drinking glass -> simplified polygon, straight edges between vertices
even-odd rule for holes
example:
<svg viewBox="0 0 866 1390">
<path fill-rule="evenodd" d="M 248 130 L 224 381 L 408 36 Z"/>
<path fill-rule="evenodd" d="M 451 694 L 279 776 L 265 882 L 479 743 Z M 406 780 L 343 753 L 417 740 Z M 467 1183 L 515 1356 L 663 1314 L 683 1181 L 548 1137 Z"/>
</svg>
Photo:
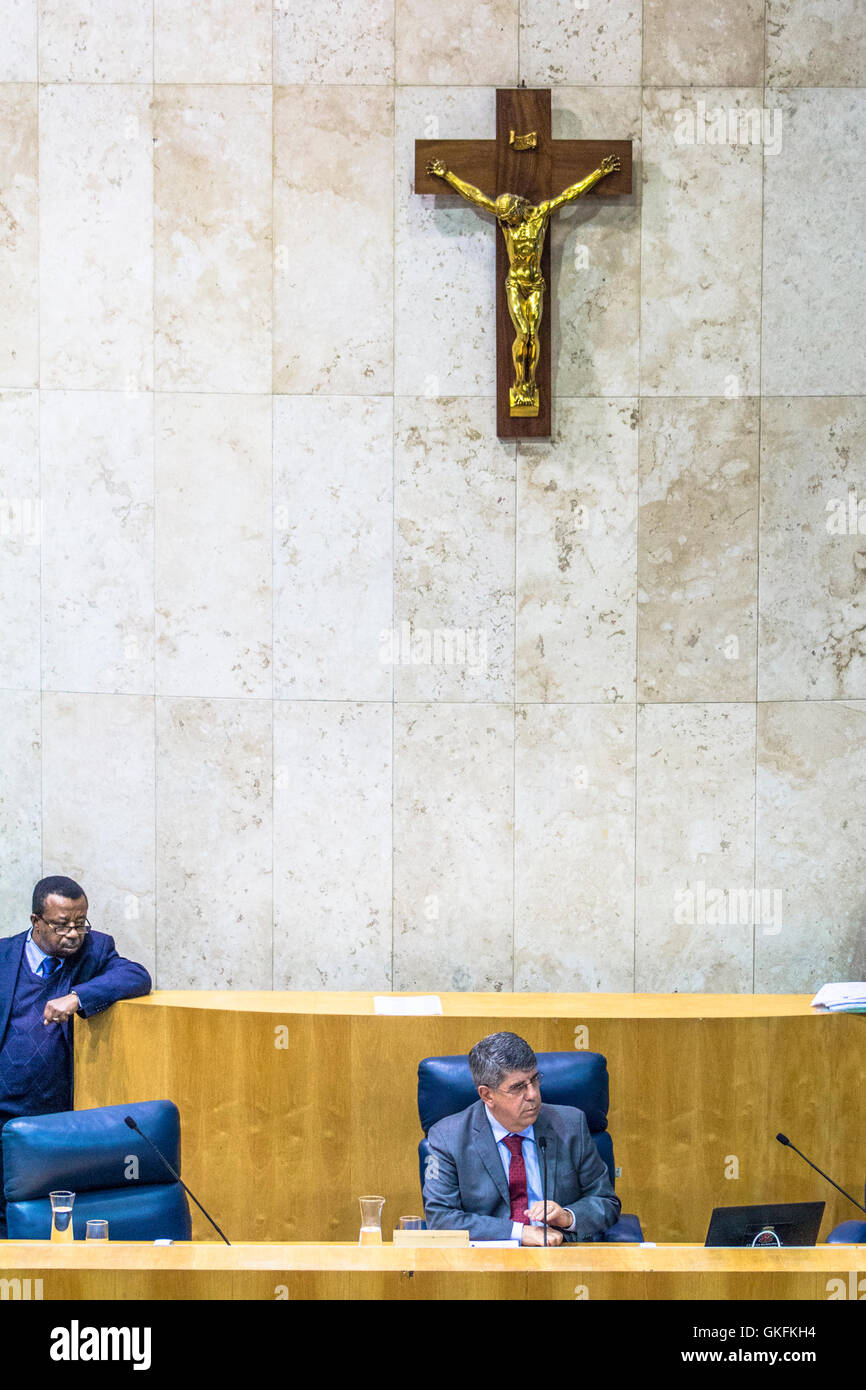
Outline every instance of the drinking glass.
<svg viewBox="0 0 866 1390">
<path fill-rule="evenodd" d="M 52 1211 L 51 1241 L 64 1242 L 71 1242 L 74 1238 L 72 1222 L 72 1212 L 75 1196 L 75 1192 L 58 1190 L 49 1193 Z"/>
<path fill-rule="evenodd" d="M 381 1213 L 386 1199 L 380 1195 L 359 1197 L 359 1202 L 361 1210 L 361 1224 L 358 1245 L 382 1245 Z"/>
<path fill-rule="evenodd" d="M 90 1219 L 86 1223 L 85 1241 L 108 1241 L 109 1237 L 109 1232 L 108 1221 L 104 1219 Z"/>
</svg>

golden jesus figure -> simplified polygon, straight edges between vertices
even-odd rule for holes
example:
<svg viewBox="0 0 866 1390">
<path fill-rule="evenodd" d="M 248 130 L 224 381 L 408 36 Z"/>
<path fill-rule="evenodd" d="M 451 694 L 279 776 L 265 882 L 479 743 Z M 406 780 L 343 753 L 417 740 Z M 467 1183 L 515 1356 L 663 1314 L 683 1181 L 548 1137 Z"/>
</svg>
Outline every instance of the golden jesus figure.
<svg viewBox="0 0 866 1390">
<path fill-rule="evenodd" d="M 615 156 L 604 156 L 599 167 L 581 181 L 567 188 L 556 197 L 534 205 L 524 198 L 510 193 L 501 194 L 494 200 L 447 169 L 440 159 L 431 160 L 426 167 L 428 174 L 440 177 L 469 202 L 495 215 L 503 232 L 509 263 L 509 272 L 505 282 L 508 307 L 515 333 L 512 355 L 514 366 L 514 383 L 510 390 L 510 415 L 538 415 L 539 401 L 536 372 L 539 351 L 539 327 L 542 319 L 545 284 L 541 269 L 541 259 L 547 227 L 552 213 L 586 193 L 605 176 L 620 169 L 620 159 Z"/>
</svg>

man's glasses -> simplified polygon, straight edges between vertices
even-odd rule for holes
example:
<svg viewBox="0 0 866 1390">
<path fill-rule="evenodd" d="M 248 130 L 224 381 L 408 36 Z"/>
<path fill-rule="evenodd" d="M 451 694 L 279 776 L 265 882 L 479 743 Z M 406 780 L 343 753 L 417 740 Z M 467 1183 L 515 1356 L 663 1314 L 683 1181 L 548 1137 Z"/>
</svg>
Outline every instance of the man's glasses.
<svg viewBox="0 0 866 1390">
<path fill-rule="evenodd" d="M 81 921 L 70 923 L 55 923 L 47 921 L 44 917 L 39 916 L 38 919 L 43 921 L 45 925 L 49 927 L 55 935 L 60 937 L 75 933 L 86 934 L 92 930 L 89 920 L 86 918 Z"/>
<path fill-rule="evenodd" d="M 537 1072 L 525 1082 L 516 1084 L 506 1088 L 496 1088 L 504 1091 L 504 1094 L 516 1098 L 523 1094 L 527 1093 L 529 1089 L 539 1086 L 543 1078 L 543 1073 Z"/>
</svg>

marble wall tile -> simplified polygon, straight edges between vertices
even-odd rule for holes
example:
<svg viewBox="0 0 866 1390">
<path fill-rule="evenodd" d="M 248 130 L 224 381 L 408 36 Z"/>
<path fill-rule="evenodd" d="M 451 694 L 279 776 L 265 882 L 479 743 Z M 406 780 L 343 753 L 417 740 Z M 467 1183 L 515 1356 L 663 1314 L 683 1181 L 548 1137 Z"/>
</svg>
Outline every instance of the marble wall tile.
<svg viewBox="0 0 866 1390">
<path fill-rule="evenodd" d="M 756 663 L 759 403 L 756 398 L 691 400 L 647 398 L 641 405 L 640 454 L 640 508 L 638 570 L 638 699 L 673 702 L 696 700 L 744 701 L 756 698 Z"/>
<path fill-rule="evenodd" d="M 636 400 L 561 399 L 554 402 L 554 434 L 551 441 L 521 443 L 518 448 L 518 489 L 516 691 L 519 700 L 553 702 L 634 700 L 635 646 L 638 413 Z"/>
<path fill-rule="evenodd" d="M 633 193 L 616 199 L 589 197 L 558 212 L 550 225 L 552 287 L 545 310 L 551 317 L 551 346 L 554 395 L 622 396 L 638 392 L 640 293 L 640 151 L 641 105 L 639 89 L 554 88 L 552 96 L 552 122 L 554 139 L 631 139 L 634 143 Z"/>
<path fill-rule="evenodd" d="M 36 392 L 0 391 L 0 688 L 38 690 L 40 686 L 40 644 L 41 496 L 40 492 L 38 396 Z"/>
<path fill-rule="evenodd" d="M 64 873 L 81 884 L 88 898 L 88 916 L 96 929 L 114 936 L 119 952 L 141 962 L 153 973 L 155 954 L 155 907 L 154 700 L 143 696 L 46 693 L 43 700 L 44 874 Z"/>
<path fill-rule="evenodd" d="M 186 0 L 154 0 L 155 81 L 159 83 L 270 83 L 272 79 L 272 0 L 198 0 L 192 5 Z"/>
<path fill-rule="evenodd" d="M 30 887 L 46 868 L 79 872 L 123 948 L 153 963 L 162 986 L 402 989 L 810 989 L 825 976 L 863 972 L 857 808 L 866 686 L 862 577 L 866 572 L 866 497 L 859 507 L 866 431 L 864 193 L 857 160 L 866 116 L 866 33 L 860 0 L 644 0 L 325 1 L 303 12 L 293 0 L 5 0 L 0 76 L 0 655 L 2 899 L 9 931 L 26 924 Z M 554 436 L 521 446 L 495 438 L 495 222 L 452 195 L 414 195 L 414 140 L 494 137 L 495 86 L 552 86 L 554 137 L 634 140 L 634 194 L 579 202 L 551 222 Z M 756 719 L 760 802 L 754 863 Z"/>
<path fill-rule="evenodd" d="M 767 399 L 762 403 L 759 658 L 758 698 L 762 700 L 866 698 L 866 641 L 864 637 L 864 587 L 866 583 L 866 482 L 862 471 L 866 450 L 866 398 L 817 398 Z"/>
<path fill-rule="evenodd" d="M 37 0 L 6 0 L 3 13 L 3 43 L 0 47 L 0 82 L 36 82 L 38 75 L 37 40 Z"/>
<path fill-rule="evenodd" d="M 814 992 L 825 982 L 866 979 L 866 858 L 862 830 L 862 790 L 866 773 L 866 703 L 813 701 L 759 704 L 757 791 L 758 817 L 756 882 L 764 894 L 761 925 L 756 932 L 755 990 L 759 992 Z"/>
<path fill-rule="evenodd" d="M 721 129 L 737 138 L 757 133 L 757 125 L 744 125 L 743 112 L 761 113 L 761 89 L 648 89 L 644 92 L 641 362 L 642 392 L 661 395 L 752 395 L 758 391 L 760 327 L 762 150 L 759 143 L 707 143 Z"/>
<path fill-rule="evenodd" d="M 392 938 L 391 881 L 391 804 L 392 706 L 385 703 L 355 704 L 293 701 L 274 704 L 274 989 L 390 990 Z"/>
<path fill-rule="evenodd" d="M 322 0 L 312 9 L 298 5 L 297 0 L 274 0 L 274 81 L 279 84 L 300 84 L 309 83 L 390 84 L 394 76 L 394 0 Z"/>
<path fill-rule="evenodd" d="M 39 0 L 39 82 L 129 83 L 151 82 L 153 78 L 153 0 Z"/>
<path fill-rule="evenodd" d="M 272 694 L 272 523 L 271 403 L 269 397 L 159 394 L 156 403 L 156 671 L 158 692 L 163 695 L 268 696 Z"/>
<path fill-rule="evenodd" d="M 395 427 L 395 692 L 398 700 L 479 700 L 513 698 L 515 449 L 513 443 L 496 439 L 492 400 L 397 400 Z"/>
<path fill-rule="evenodd" d="M 0 341 L 0 388 L 37 386 L 39 373 L 38 290 L 38 99 L 36 86 L 10 83 L 0 86 L 0 124 L 4 137 L 0 145 L 0 314 L 4 326 Z"/>
<path fill-rule="evenodd" d="M 518 81 L 518 0 L 476 0 L 470 7 L 458 0 L 440 0 L 432 6 L 424 0 L 396 0 L 396 71 L 398 84 L 418 86 L 431 85 L 454 86 L 516 86 Z"/>
<path fill-rule="evenodd" d="M 0 782 L 0 836 L 4 848 L 0 861 L 0 936 L 10 936 L 28 928 L 32 888 L 42 875 L 41 699 L 38 691 L 0 690 L 0 760 L 4 771 Z"/>
<path fill-rule="evenodd" d="M 860 0 L 768 0 L 766 34 L 766 80 L 768 85 L 780 88 L 866 86 L 866 12 Z"/>
<path fill-rule="evenodd" d="M 384 397 L 276 397 L 274 404 L 274 694 L 293 699 L 390 699 L 393 685 L 391 646 L 393 595 L 393 401 Z"/>
<path fill-rule="evenodd" d="M 635 976 L 635 991 L 750 992 L 753 987 L 753 904 L 748 895 L 754 886 L 754 811 L 755 705 L 749 704 L 639 705 L 637 727 L 637 830 Z"/>
<path fill-rule="evenodd" d="M 392 390 L 393 346 L 393 95 L 380 87 L 314 86 L 276 89 L 274 125 L 275 170 L 274 181 L 275 255 L 274 286 L 274 391 L 299 394 L 316 392 L 374 394 Z"/>
<path fill-rule="evenodd" d="M 515 989 L 533 991 L 631 991 L 634 985 L 635 706 L 525 706 L 516 709 L 515 880 Z"/>
<path fill-rule="evenodd" d="M 151 395 L 73 391 L 41 393 L 41 426 L 43 546 L 42 569 L 42 659 L 43 689 L 60 691 L 153 694 L 153 403 Z"/>
<path fill-rule="evenodd" d="M 272 702 L 264 700 L 157 700 L 157 984 L 162 989 L 273 989 L 272 813 L 273 739 Z"/>
<path fill-rule="evenodd" d="M 762 84 L 764 65 L 764 0 L 717 0 L 711 5 L 694 4 L 692 0 L 643 0 L 643 82 L 648 85 L 669 86 L 681 85 L 754 86 Z"/>
<path fill-rule="evenodd" d="M 866 124 L 866 91 L 824 90 L 767 93 L 767 104 L 780 122 L 781 150 L 773 157 L 767 156 L 764 201 L 762 372 L 765 395 L 863 395 L 866 379 L 866 339 L 862 330 L 866 312 L 866 247 L 862 230 L 866 221 L 866 195 L 861 174 L 862 133 Z M 820 184 L 832 179 L 832 195 Z"/>
<path fill-rule="evenodd" d="M 271 389 L 272 203 L 272 144 L 271 91 L 268 87 L 164 85 L 157 88 L 155 119 L 155 368 L 157 389 L 229 392 L 259 392 Z"/>
<path fill-rule="evenodd" d="M 450 990 L 507 991 L 512 990 L 513 890 L 513 707 L 509 705 L 443 704 L 394 706 L 394 990 Z"/>
<path fill-rule="evenodd" d="M 52 389 L 149 389 L 152 382 L 152 255 L 153 187 L 150 88 L 144 85 L 47 85 L 40 89 L 40 292 L 41 386 Z"/>
<path fill-rule="evenodd" d="M 397 155 L 395 257 L 395 392 L 405 396 L 495 395 L 495 280 L 496 238 L 500 233 L 495 221 L 455 196 L 418 195 L 414 193 L 414 141 L 421 138 L 492 139 L 495 134 L 495 92 L 491 89 L 440 90 L 430 88 L 397 90 Z"/>
<path fill-rule="evenodd" d="M 522 0 L 520 7 L 520 80 L 530 87 L 563 84 L 586 85 L 626 85 L 639 82 L 641 73 L 641 5 L 634 0 L 582 0 L 577 3 L 564 3 L 560 0 Z"/>
</svg>

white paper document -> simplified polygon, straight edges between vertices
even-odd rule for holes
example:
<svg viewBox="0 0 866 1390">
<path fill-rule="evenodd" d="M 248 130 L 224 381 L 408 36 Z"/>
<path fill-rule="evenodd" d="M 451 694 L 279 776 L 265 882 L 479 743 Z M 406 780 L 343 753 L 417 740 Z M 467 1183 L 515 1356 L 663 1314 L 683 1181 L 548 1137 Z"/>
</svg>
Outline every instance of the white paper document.
<svg viewBox="0 0 866 1390">
<path fill-rule="evenodd" d="M 834 1011 L 839 1011 L 866 1007 L 866 982 L 849 982 L 845 983 L 826 984 L 820 989 L 811 1002 L 813 1006 L 821 1007 Z"/>
<path fill-rule="evenodd" d="M 434 995 L 404 997 L 389 995 L 384 996 L 374 996 L 374 1013 L 378 1015 L 407 1016 L 442 1015 L 443 1011 L 440 996 Z"/>
</svg>

